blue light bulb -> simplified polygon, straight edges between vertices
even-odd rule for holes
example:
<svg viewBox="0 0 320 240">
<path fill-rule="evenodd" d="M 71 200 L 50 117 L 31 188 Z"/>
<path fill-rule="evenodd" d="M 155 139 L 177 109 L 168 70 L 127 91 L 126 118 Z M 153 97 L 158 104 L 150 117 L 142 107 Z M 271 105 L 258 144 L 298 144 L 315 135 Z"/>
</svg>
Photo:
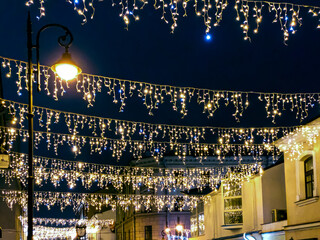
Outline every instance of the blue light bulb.
<svg viewBox="0 0 320 240">
<path fill-rule="evenodd" d="M 210 41 L 212 38 L 211 34 L 206 34 L 205 39 L 208 41 Z"/>
</svg>

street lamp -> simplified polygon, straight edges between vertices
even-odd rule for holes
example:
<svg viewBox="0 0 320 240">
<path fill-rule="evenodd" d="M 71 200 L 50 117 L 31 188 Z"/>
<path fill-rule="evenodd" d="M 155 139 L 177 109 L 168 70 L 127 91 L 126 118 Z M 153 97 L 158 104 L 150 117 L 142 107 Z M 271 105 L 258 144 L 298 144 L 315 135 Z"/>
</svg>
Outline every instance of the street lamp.
<svg viewBox="0 0 320 240">
<path fill-rule="evenodd" d="M 51 68 L 60 78 L 65 80 L 68 81 L 73 79 L 78 75 L 81 73 L 81 69 L 77 66 L 71 58 L 71 56 L 66 47 L 66 51 L 62 56 L 62 58 L 55 63 Z"/>
<path fill-rule="evenodd" d="M 177 232 L 182 233 L 183 231 L 183 226 L 180 224 L 179 223 L 176 227 Z"/>
<path fill-rule="evenodd" d="M 76 225 L 77 240 L 78 239 L 80 239 L 86 235 L 86 224 L 81 222 L 78 222 Z"/>
<path fill-rule="evenodd" d="M 178 238 L 181 234 L 181 239 L 183 239 L 183 231 L 184 229 L 182 225 L 180 224 L 179 223 L 176 227 L 176 230 L 178 234 Z"/>
<path fill-rule="evenodd" d="M 32 51 L 34 48 L 36 51 L 37 71 L 36 69 L 37 78 L 38 90 L 40 90 L 40 77 L 39 48 L 40 50 L 39 41 L 41 32 L 49 28 L 53 27 L 57 27 L 62 29 L 65 31 L 65 35 L 59 37 L 58 40 L 60 46 L 65 47 L 65 52 L 62 57 L 51 69 L 62 79 L 67 81 L 74 78 L 81 73 L 81 69 L 75 65 L 68 50 L 70 46 L 73 41 L 73 36 L 68 28 L 62 25 L 58 24 L 48 24 L 42 27 L 38 32 L 36 38 L 36 43 L 37 44 L 33 45 L 32 40 L 32 24 L 29 11 L 27 22 L 27 38 L 28 60 L 28 85 L 29 95 L 28 118 L 28 132 L 29 136 L 28 149 L 28 204 L 27 208 L 28 212 L 28 235 L 27 240 L 32 240 L 33 236 L 33 201 L 34 187 L 33 164 L 33 116 L 34 118 L 33 109 L 33 74 Z"/>
</svg>

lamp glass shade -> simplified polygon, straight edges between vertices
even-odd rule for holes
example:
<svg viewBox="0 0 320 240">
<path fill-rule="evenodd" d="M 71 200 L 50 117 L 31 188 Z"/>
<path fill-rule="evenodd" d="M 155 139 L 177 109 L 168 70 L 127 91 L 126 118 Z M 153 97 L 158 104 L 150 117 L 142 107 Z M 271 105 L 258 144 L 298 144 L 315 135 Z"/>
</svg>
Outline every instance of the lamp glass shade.
<svg viewBox="0 0 320 240">
<path fill-rule="evenodd" d="M 68 81 L 73 79 L 78 75 L 81 73 L 81 69 L 75 64 L 71 58 L 71 55 L 67 52 L 65 52 L 60 60 L 55 63 L 52 67 L 52 70 L 62 79 Z"/>
<path fill-rule="evenodd" d="M 76 232 L 78 237 L 82 237 L 86 235 L 86 226 L 85 224 L 81 224 L 81 222 L 79 222 L 76 226 Z"/>
<path fill-rule="evenodd" d="M 179 232 L 182 232 L 183 230 L 183 226 L 179 224 L 179 225 L 176 226 L 176 230 Z"/>
</svg>

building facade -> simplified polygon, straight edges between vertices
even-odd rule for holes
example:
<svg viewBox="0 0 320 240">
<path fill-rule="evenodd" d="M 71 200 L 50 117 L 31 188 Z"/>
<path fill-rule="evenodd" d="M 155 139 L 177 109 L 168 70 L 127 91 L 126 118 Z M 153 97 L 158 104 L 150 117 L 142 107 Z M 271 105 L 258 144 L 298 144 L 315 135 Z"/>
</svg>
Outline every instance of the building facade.
<svg viewBox="0 0 320 240">
<path fill-rule="evenodd" d="M 311 240 L 320 239 L 320 203 L 319 199 L 320 175 L 320 139 L 319 135 L 320 129 L 320 119 L 318 118 L 292 134 L 277 141 L 278 147 L 284 152 L 285 166 L 285 181 L 287 190 L 286 193 L 287 201 L 288 223 L 284 228 L 286 237 L 286 240 L 307 239 Z"/>
<path fill-rule="evenodd" d="M 265 169 L 263 173 L 244 181 L 233 183 L 227 182 L 223 183 L 219 190 L 210 193 L 211 199 L 203 207 L 191 214 L 191 229 L 192 239 L 206 240 L 211 239 L 242 239 L 293 240 L 320 240 L 320 203 L 319 199 L 320 183 L 320 117 L 275 142 L 276 146 L 284 153 L 282 162 Z"/>
<path fill-rule="evenodd" d="M 176 232 L 176 225 L 182 225 L 183 229 L 190 229 L 190 212 L 142 212 L 144 211 L 136 212 L 131 211 L 123 212 L 120 208 L 117 212 L 116 235 L 116 240 L 158 240 L 163 238 L 165 233 L 166 238 L 171 236 L 186 236 L 189 232 L 184 231 L 183 235 L 180 233 Z M 166 229 L 170 229 L 170 232 L 165 232 Z"/>
<path fill-rule="evenodd" d="M 213 209 L 218 207 L 214 204 L 221 204 L 223 200 L 219 200 L 219 192 L 215 192 L 211 194 L 214 202 L 208 204 L 201 201 L 196 208 L 190 212 L 187 208 L 185 211 L 159 212 L 155 210 L 151 211 L 145 211 L 143 210 L 135 211 L 133 207 L 125 211 L 120 208 L 117 209 L 116 226 L 116 236 L 117 240 L 141 240 L 166 239 L 170 240 L 177 239 L 186 239 L 191 237 L 202 236 L 203 239 L 214 238 L 214 236 L 218 236 L 216 230 L 212 229 L 211 224 L 213 220 L 215 211 Z M 202 167 L 228 166 L 237 164 L 233 157 L 226 157 L 222 163 L 217 157 L 208 157 L 202 160 L 201 165 L 199 165 L 199 158 L 187 156 L 184 160 L 184 164 L 182 164 L 182 160 L 175 156 L 166 156 L 157 163 L 156 164 L 154 158 L 146 158 L 131 162 L 131 166 L 142 167 L 186 168 Z M 265 157 L 261 159 L 264 166 L 269 166 L 274 159 Z M 242 162 L 245 163 L 251 163 L 254 161 L 252 157 L 243 157 Z M 178 225 L 182 225 L 184 230 L 183 234 L 177 232 L 176 227 Z M 231 232 L 226 228 L 224 233 L 219 233 L 221 235 L 227 235 Z M 254 184 L 248 182 L 248 184 L 252 189 Z M 233 228 L 231 231 L 236 233 L 240 232 Z M 209 213 L 210 218 L 204 218 Z M 156 192 L 164 194 L 161 190 Z M 250 199 L 250 195 L 244 197 Z M 221 212 L 222 216 L 225 213 Z M 234 202 L 234 200 L 229 201 Z M 249 227 L 247 228 L 249 232 Z"/>
<path fill-rule="evenodd" d="M 191 229 L 192 239 L 204 240 L 211 239 L 272 239 L 276 240 L 285 239 L 283 228 L 287 225 L 286 216 L 285 182 L 284 175 L 284 164 L 282 163 L 268 168 L 262 173 L 252 177 L 245 181 L 238 180 L 234 181 L 224 181 L 219 189 L 209 194 L 211 197 L 209 201 L 204 204 L 203 211 L 201 209 L 196 211 L 196 215 L 192 214 L 191 219 Z"/>
</svg>

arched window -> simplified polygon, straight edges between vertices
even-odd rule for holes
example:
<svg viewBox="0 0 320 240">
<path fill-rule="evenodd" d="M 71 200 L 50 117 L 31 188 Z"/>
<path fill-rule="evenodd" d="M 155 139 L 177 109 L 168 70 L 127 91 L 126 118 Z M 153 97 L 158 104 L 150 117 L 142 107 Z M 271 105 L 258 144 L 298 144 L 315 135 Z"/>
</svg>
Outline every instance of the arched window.
<svg viewBox="0 0 320 240">
<path fill-rule="evenodd" d="M 314 175 L 313 162 L 313 158 L 312 156 L 308 156 L 304 162 L 304 167 L 305 185 L 305 189 L 306 199 L 311 198 L 313 197 L 314 181 Z"/>
</svg>

